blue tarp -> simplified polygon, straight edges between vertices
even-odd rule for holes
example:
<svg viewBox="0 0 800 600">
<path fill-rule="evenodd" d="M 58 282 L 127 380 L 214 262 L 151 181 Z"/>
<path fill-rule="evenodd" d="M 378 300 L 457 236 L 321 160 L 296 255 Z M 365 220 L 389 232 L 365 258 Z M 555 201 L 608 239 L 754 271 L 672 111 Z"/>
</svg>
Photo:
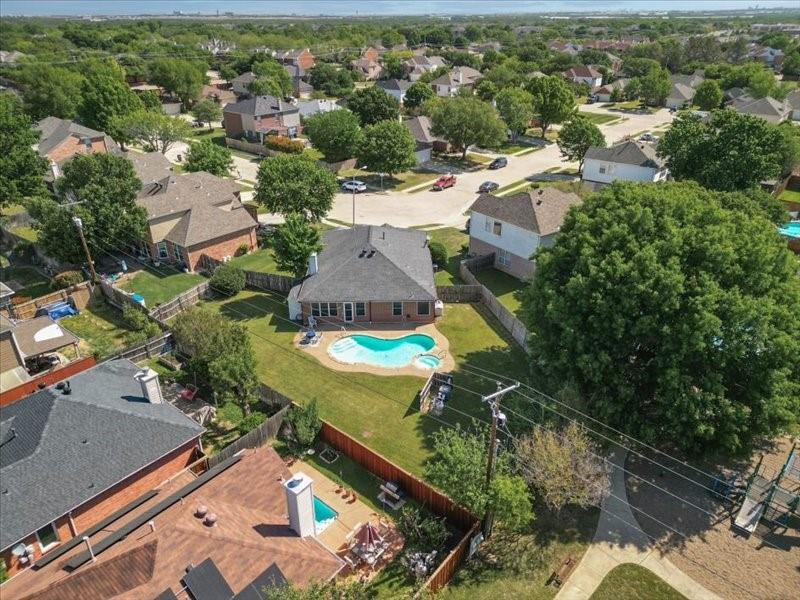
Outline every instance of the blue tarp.
<svg viewBox="0 0 800 600">
<path fill-rule="evenodd" d="M 37 316 L 44 314 L 49 315 L 52 319 L 57 320 L 64 317 L 78 315 L 79 311 L 73 307 L 71 303 L 67 301 L 61 301 L 43 307 L 37 312 Z"/>
</svg>

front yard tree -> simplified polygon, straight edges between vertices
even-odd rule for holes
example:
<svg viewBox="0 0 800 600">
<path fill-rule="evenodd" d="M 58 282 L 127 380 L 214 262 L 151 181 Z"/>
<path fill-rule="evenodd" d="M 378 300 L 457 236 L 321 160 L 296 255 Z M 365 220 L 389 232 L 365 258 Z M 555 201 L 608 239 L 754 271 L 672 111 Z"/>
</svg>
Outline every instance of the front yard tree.
<svg viewBox="0 0 800 600">
<path fill-rule="evenodd" d="M 98 64 L 87 70 L 87 74 L 82 87 L 82 101 L 78 110 L 78 114 L 83 124 L 91 128 L 105 132 L 115 139 L 124 141 L 124 135 L 113 127 L 112 122 L 115 118 L 128 115 L 145 109 L 143 103 L 127 85 L 124 81 L 123 75 L 119 67 L 104 67 Z"/>
<path fill-rule="evenodd" d="M 39 133 L 33 129 L 29 118 L 15 95 L 3 92 L 0 96 L 0 209 L 10 204 L 19 203 L 25 198 L 44 191 L 43 177 L 47 169 L 47 163 L 34 148 L 39 139 Z"/>
<path fill-rule="evenodd" d="M 27 113 L 35 120 L 39 120 L 49 116 L 53 116 L 66 119 L 74 119 L 77 115 L 81 100 L 81 90 L 84 78 L 81 74 L 71 70 L 46 64 L 33 63 L 24 67 L 19 75 L 20 81 L 24 83 L 23 102 Z"/>
<path fill-rule="evenodd" d="M 258 77 L 257 81 L 264 80 L 270 81 L 276 93 L 272 94 L 279 98 L 291 96 L 293 89 L 293 85 L 292 78 L 283 66 L 274 59 L 262 60 L 264 61 L 255 62 L 252 66 L 253 73 Z"/>
<path fill-rule="evenodd" d="M 198 122 L 207 124 L 210 131 L 212 128 L 212 122 L 222 120 L 222 107 L 211 99 L 203 99 L 196 103 L 192 109 L 191 113 Z"/>
<path fill-rule="evenodd" d="M 359 119 L 362 126 L 370 125 L 385 120 L 397 120 L 399 116 L 399 102 L 378 86 L 371 87 L 359 90 L 350 95 L 347 101 L 347 108 L 353 112 Z"/>
<path fill-rule="evenodd" d="M 72 219 L 73 214 L 81 218 L 87 243 L 92 252 L 101 257 L 104 253 L 123 249 L 130 243 L 138 242 L 146 232 L 146 211 L 135 203 L 135 198 L 142 185 L 135 173 L 131 162 L 125 158 L 111 154 L 89 154 L 76 156 L 64 166 L 63 176 L 57 180 L 57 186 L 62 198 L 79 203 L 67 208 L 51 198 L 37 198 L 31 201 L 29 211 L 37 222 L 35 226 L 39 233 L 38 243 L 47 254 L 68 263 L 83 263 L 85 259 Z"/>
<path fill-rule="evenodd" d="M 160 58 L 153 61 L 149 67 L 149 78 L 152 84 L 161 86 L 168 92 L 177 96 L 185 107 L 189 106 L 199 97 L 206 80 L 204 63 L 174 58 Z"/>
<path fill-rule="evenodd" d="M 344 69 L 340 69 L 329 63 L 319 63 L 310 70 L 311 80 L 311 84 L 315 90 L 321 91 L 330 96 L 347 96 L 353 89 L 354 83 L 349 71 Z"/>
<path fill-rule="evenodd" d="M 497 109 L 500 115 L 508 127 L 512 135 L 512 139 L 516 140 L 518 136 L 524 134 L 528 128 L 533 117 L 533 96 L 528 92 L 520 88 L 508 87 L 503 89 L 496 95 L 495 100 Z"/>
<path fill-rule="evenodd" d="M 698 85 L 692 103 L 702 110 L 709 111 L 720 107 L 723 99 L 723 92 L 717 81 L 711 79 L 707 79 Z"/>
<path fill-rule="evenodd" d="M 404 106 L 408 109 L 416 109 L 421 108 L 424 103 L 434 97 L 435 93 L 430 85 L 419 81 L 415 82 L 407 89 L 404 100 Z"/>
<path fill-rule="evenodd" d="M 699 116 L 692 114 L 679 114 L 668 131 L 664 135 L 658 146 L 658 153 L 666 159 L 666 163 L 675 179 L 692 179 L 709 188 L 720 190 L 739 190 L 757 187 L 761 181 L 776 177 L 780 174 L 785 158 L 784 153 L 785 141 L 779 128 L 755 116 L 743 114 L 730 110 L 713 111 L 709 123 L 703 123 Z"/>
<path fill-rule="evenodd" d="M 800 281 L 795 260 L 765 213 L 743 194 L 714 192 L 693 183 L 647 184 L 617 183 L 599 192 L 568 215 L 554 246 L 537 252 L 537 275 L 524 294 L 523 306 L 531 336 L 530 347 L 534 371 L 553 385 L 573 384 L 586 401 L 592 415 L 650 443 L 670 443 L 692 452 L 737 451 L 761 436 L 768 437 L 800 421 Z"/>
<path fill-rule="evenodd" d="M 658 67 L 651 70 L 639 79 L 639 88 L 641 96 L 644 98 L 646 104 L 655 105 L 662 105 L 669 94 L 672 86 L 669 72 L 665 69 Z"/>
<path fill-rule="evenodd" d="M 233 165 L 233 160 L 231 152 L 228 148 L 217 144 L 210 140 L 204 140 L 190 145 L 185 164 L 184 169 L 190 172 L 204 171 L 220 177 L 226 177 L 230 175 L 230 171 Z"/>
<path fill-rule="evenodd" d="M 183 140 L 191 135 L 191 126 L 184 119 L 167 115 L 161 112 L 150 111 L 142 109 L 142 110 L 112 119 L 111 124 L 114 130 L 118 132 L 122 139 L 140 143 L 149 151 L 157 151 L 165 154 L 176 143 Z"/>
<path fill-rule="evenodd" d="M 566 160 L 579 162 L 579 172 L 582 172 L 584 157 L 589 148 L 593 146 L 606 147 L 604 136 L 599 127 L 583 116 L 577 114 L 568 121 L 561 128 L 557 142 L 561 155 Z"/>
<path fill-rule="evenodd" d="M 282 270 L 290 272 L 296 277 L 303 277 L 307 271 L 309 257 L 315 252 L 320 252 L 322 248 L 319 231 L 307 221 L 304 215 L 297 213 L 291 213 L 286 216 L 285 222 L 277 228 L 273 240 L 273 248 L 277 265 Z"/>
<path fill-rule="evenodd" d="M 453 146 L 462 151 L 462 159 L 465 159 L 469 146 L 476 144 L 482 147 L 498 147 L 506 138 L 507 126 L 500 118 L 492 106 L 475 97 L 456 97 L 439 100 L 431 104 L 431 110 L 432 133 L 445 139 Z"/>
<path fill-rule="evenodd" d="M 304 155 L 288 155 L 282 154 L 263 161 L 259 167 L 254 199 L 264 206 L 269 212 L 282 214 L 299 213 L 312 221 L 320 221 L 331 208 L 334 196 L 338 189 L 335 175 L 312 159 Z"/>
<path fill-rule="evenodd" d="M 551 125 L 561 123 L 567 120 L 572 116 L 576 109 L 575 93 L 569 83 L 559 76 L 552 76 L 535 78 L 529 81 L 528 90 L 532 93 L 534 100 L 534 109 L 541 122 L 543 140 L 546 136 L 547 131 Z"/>
<path fill-rule="evenodd" d="M 402 172 L 416 165 L 416 158 L 415 154 L 416 142 L 408 129 L 401 122 L 395 120 L 391 121 L 382 121 L 367 127 L 357 150 L 358 162 L 374 172 L 385 173 L 391 176 L 395 173 Z"/>
<path fill-rule="evenodd" d="M 327 162 L 332 163 L 346 160 L 353 157 L 362 137 L 361 129 L 358 118 L 350 110 L 340 109 L 327 112 L 321 112 L 309 118 L 305 123 L 304 131 L 314 147 L 323 154 Z"/>
</svg>

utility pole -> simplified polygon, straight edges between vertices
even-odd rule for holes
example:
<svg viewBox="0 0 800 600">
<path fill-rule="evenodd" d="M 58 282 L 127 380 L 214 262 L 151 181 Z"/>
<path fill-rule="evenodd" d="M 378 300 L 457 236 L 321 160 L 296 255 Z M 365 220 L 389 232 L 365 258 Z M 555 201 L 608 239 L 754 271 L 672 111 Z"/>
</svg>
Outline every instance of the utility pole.
<svg viewBox="0 0 800 600">
<path fill-rule="evenodd" d="M 497 381 L 497 391 L 487 396 L 482 396 L 482 402 L 488 403 L 492 412 L 492 421 L 490 433 L 490 438 L 487 461 L 486 486 L 487 493 L 489 492 L 494 475 L 494 471 L 497 449 L 497 425 L 504 426 L 506 421 L 506 417 L 500 410 L 500 404 L 504 395 L 520 387 L 520 383 L 517 382 L 510 386 L 504 387 L 502 383 Z M 488 539 L 491 535 L 493 527 L 494 517 L 494 508 L 488 505 L 483 522 L 483 535 L 484 539 Z"/>
<path fill-rule="evenodd" d="M 93 285 L 97 282 L 97 278 L 92 258 L 84 236 L 83 225 L 81 218 L 73 215 L 72 220 L 78 231 L 81 242 L 88 264 L 91 275 Z"/>
</svg>

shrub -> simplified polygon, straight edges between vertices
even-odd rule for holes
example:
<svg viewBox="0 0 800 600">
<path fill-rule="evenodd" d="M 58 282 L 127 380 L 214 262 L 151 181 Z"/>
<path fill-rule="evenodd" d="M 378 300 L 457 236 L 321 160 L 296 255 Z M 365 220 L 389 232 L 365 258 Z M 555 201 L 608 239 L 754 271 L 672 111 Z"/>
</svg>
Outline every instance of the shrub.
<svg viewBox="0 0 800 600">
<path fill-rule="evenodd" d="M 287 423 L 291 426 L 292 434 L 289 440 L 291 445 L 295 446 L 295 450 L 307 448 L 311 446 L 320 430 L 322 425 L 318 415 L 318 411 L 316 399 L 314 399 L 306 406 L 294 406 L 287 415 L 286 419 Z"/>
<path fill-rule="evenodd" d="M 244 413 L 241 406 L 234 402 L 224 402 L 219 408 L 216 416 L 217 420 L 232 424 L 238 427 L 244 418 Z"/>
<path fill-rule="evenodd" d="M 225 263 L 216 268 L 210 282 L 211 287 L 224 294 L 231 296 L 235 295 L 244 289 L 246 281 L 246 277 L 243 270 L 229 263 Z"/>
<path fill-rule="evenodd" d="M 406 542 L 406 548 L 410 550 L 419 550 L 428 552 L 434 550 L 439 550 L 443 548 L 450 535 L 447 529 L 444 518 L 438 518 L 426 513 L 415 507 L 407 506 L 401 510 L 397 523 L 398 528 Z"/>
<path fill-rule="evenodd" d="M 446 247 L 441 242 L 431 241 L 429 244 L 429 248 L 433 262 L 442 268 L 447 264 L 448 258 L 448 253 Z"/>
<path fill-rule="evenodd" d="M 234 254 L 236 257 L 246 255 L 249 251 L 250 248 L 248 244 L 244 243 L 242 243 L 237 249 Z"/>
<path fill-rule="evenodd" d="M 141 310 L 129 305 L 125 305 L 123 308 L 122 320 L 127 328 L 133 331 L 138 331 L 143 330 L 150 321 L 147 315 Z"/>
<path fill-rule="evenodd" d="M 265 147 L 278 151 L 290 154 L 301 154 L 305 148 L 304 142 L 297 140 L 293 140 L 285 136 L 267 136 L 263 143 Z"/>
<path fill-rule="evenodd" d="M 83 275 L 80 271 L 72 270 L 67 270 L 56 274 L 52 279 L 50 284 L 53 289 L 64 289 L 80 283 L 84 280 Z"/>
<path fill-rule="evenodd" d="M 237 427 L 239 434 L 243 435 L 258 427 L 266 421 L 267 417 L 263 412 L 254 411 L 240 421 Z"/>
</svg>

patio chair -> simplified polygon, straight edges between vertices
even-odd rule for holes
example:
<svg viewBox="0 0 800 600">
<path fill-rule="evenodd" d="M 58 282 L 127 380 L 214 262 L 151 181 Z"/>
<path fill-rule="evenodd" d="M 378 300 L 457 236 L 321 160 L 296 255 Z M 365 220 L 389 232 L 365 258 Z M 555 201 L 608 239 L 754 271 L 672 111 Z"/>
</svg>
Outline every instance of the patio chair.
<svg viewBox="0 0 800 600">
<path fill-rule="evenodd" d="M 180 392 L 180 398 L 185 401 L 192 402 L 196 399 L 199 390 L 196 385 L 188 384 L 185 389 Z"/>
</svg>

